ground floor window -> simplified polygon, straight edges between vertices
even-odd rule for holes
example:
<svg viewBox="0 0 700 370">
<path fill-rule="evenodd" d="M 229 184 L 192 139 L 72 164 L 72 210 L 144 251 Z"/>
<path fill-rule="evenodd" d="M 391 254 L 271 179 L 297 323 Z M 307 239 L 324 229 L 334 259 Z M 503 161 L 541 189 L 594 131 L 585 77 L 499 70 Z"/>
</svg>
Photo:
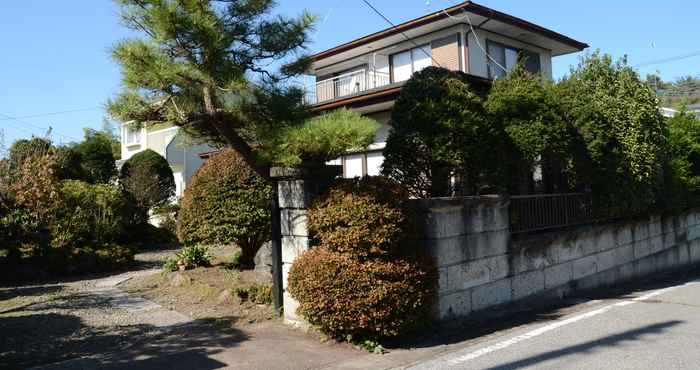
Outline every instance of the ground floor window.
<svg viewBox="0 0 700 370">
<path fill-rule="evenodd" d="M 384 158 L 381 151 L 374 151 L 372 152 L 359 153 L 348 155 L 342 158 L 343 172 L 343 177 L 347 178 L 351 178 L 367 176 L 376 176 L 380 175 Z"/>
</svg>

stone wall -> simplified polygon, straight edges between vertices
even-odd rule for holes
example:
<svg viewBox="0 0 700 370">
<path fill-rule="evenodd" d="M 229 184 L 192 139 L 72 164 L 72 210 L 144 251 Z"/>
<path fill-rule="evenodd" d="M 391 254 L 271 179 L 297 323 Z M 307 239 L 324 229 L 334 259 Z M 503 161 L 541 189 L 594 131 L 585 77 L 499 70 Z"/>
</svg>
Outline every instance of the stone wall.
<svg viewBox="0 0 700 370">
<path fill-rule="evenodd" d="M 694 210 L 675 217 L 654 216 L 644 219 L 604 225 L 579 227 L 567 230 L 533 235 L 511 235 L 509 231 L 508 200 L 500 197 L 468 197 L 460 198 L 413 200 L 421 227 L 418 245 L 428 249 L 433 256 L 439 272 L 439 295 L 434 312 L 436 320 L 450 320 L 464 318 L 475 312 L 525 299 L 536 299 L 541 296 L 563 296 L 575 291 L 609 285 L 700 262 L 700 212 Z"/>
</svg>

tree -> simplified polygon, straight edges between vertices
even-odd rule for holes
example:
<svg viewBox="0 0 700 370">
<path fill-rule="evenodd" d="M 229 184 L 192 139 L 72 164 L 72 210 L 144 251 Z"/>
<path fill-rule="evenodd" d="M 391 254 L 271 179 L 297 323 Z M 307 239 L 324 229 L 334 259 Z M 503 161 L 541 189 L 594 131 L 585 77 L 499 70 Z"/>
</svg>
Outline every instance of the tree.
<svg viewBox="0 0 700 370">
<path fill-rule="evenodd" d="M 10 148 L 8 158 L 10 171 L 13 172 L 19 170 L 25 160 L 31 157 L 47 155 L 50 152 L 52 145 L 50 140 L 38 137 L 33 137 L 30 139 L 21 139 L 14 142 Z"/>
<path fill-rule="evenodd" d="M 120 173 L 120 181 L 125 190 L 132 195 L 138 207 L 146 213 L 155 207 L 167 204 L 175 194 L 175 185 L 173 173 L 171 168 L 167 161 L 160 155 L 152 150 L 148 149 L 134 155 L 123 164 Z"/>
<path fill-rule="evenodd" d="M 264 178 L 269 178 L 268 164 L 258 160 L 262 138 L 277 133 L 278 129 L 299 123 L 307 116 L 300 89 L 287 86 L 284 81 L 307 70 L 309 60 L 303 54 L 315 17 L 305 12 L 297 18 L 270 15 L 275 5 L 274 0 L 116 0 L 121 7 L 121 19 L 127 27 L 143 34 L 145 38 L 122 41 L 113 47 L 113 57 L 121 66 L 125 90 L 107 104 L 110 114 L 124 122 L 133 121 L 146 124 L 168 122 L 182 127 L 193 136 L 206 138 L 210 142 L 224 144 L 236 150 L 244 161 Z M 265 67 L 275 62 L 287 62 L 278 72 L 272 72 Z"/>
<path fill-rule="evenodd" d="M 695 205 L 700 195 L 700 120 L 692 113 L 682 110 L 667 120 L 669 156 L 669 171 L 672 177 L 670 186 L 667 190 L 669 201 L 672 205 L 687 207 Z"/>
<path fill-rule="evenodd" d="M 349 109 L 342 108 L 305 121 L 304 123 L 284 129 L 269 142 L 266 154 L 268 160 L 273 163 L 285 166 L 294 166 L 303 163 L 323 163 L 345 155 L 348 149 L 362 149 L 373 142 L 378 126 L 375 121 Z"/>
<path fill-rule="evenodd" d="M 234 243 L 240 247 L 242 252 L 240 260 L 241 266 L 254 266 L 254 257 L 261 246 L 270 239 L 271 221 L 271 212 L 268 206 L 272 196 L 271 186 L 260 176 L 256 174 L 234 150 L 226 149 L 208 160 L 195 174 L 181 201 L 178 224 L 178 238 L 186 245 L 220 245 Z"/>
<path fill-rule="evenodd" d="M 391 128 L 384 153 L 385 158 L 383 174 L 401 183 L 416 197 L 450 196 L 448 182 L 451 175 L 463 178 L 467 193 L 477 193 L 486 185 L 502 186 L 502 165 L 506 161 L 502 153 L 507 153 L 501 126 L 489 120 L 483 106 L 483 94 L 476 91 L 469 85 L 465 74 L 440 68 L 429 67 L 417 73 L 405 84 L 392 112 Z"/>
<path fill-rule="evenodd" d="M 518 65 L 504 77 L 495 80 L 485 102 L 485 107 L 491 121 L 504 127 L 504 133 L 513 144 L 513 162 L 514 166 L 511 170 L 520 176 L 513 176 L 517 182 L 511 186 L 511 193 L 529 194 L 533 192 L 533 172 L 538 166 L 543 172 L 544 190 L 549 193 L 568 191 L 570 186 L 565 174 L 574 171 L 573 165 L 580 163 L 580 150 L 575 144 L 577 143 L 575 130 L 563 117 L 562 108 L 552 82 L 541 77 L 527 72 L 522 65 Z M 504 166 L 509 165 L 505 161 Z"/>
<path fill-rule="evenodd" d="M 116 169 L 115 160 L 112 149 L 112 143 L 110 138 L 107 134 L 91 129 L 85 129 L 85 136 L 83 141 L 74 145 L 72 149 L 80 156 L 81 164 L 85 176 L 84 180 L 90 183 L 107 183 L 116 175 Z"/>
<path fill-rule="evenodd" d="M 102 124 L 101 128 L 99 132 L 104 134 L 108 138 L 110 142 L 114 159 L 117 160 L 121 159 L 121 147 L 120 136 L 115 128 L 113 123 L 106 118 L 103 118 Z"/>
<path fill-rule="evenodd" d="M 599 205 L 619 212 L 642 211 L 654 205 L 661 187 L 663 158 L 662 153 L 665 146 L 664 123 L 658 108 L 658 101 L 653 91 L 623 59 L 613 63 L 611 56 L 595 53 L 583 59 L 558 85 L 567 120 L 573 125 L 584 142 L 591 163 L 590 173 L 585 176 Z"/>
</svg>

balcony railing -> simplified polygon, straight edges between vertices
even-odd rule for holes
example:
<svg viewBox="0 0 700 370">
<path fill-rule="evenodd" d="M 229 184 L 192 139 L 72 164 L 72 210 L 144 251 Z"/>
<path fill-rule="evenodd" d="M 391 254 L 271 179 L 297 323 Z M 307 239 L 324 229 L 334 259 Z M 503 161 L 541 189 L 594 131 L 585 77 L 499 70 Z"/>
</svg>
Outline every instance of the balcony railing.
<svg viewBox="0 0 700 370">
<path fill-rule="evenodd" d="M 311 92 L 307 90 L 306 99 L 306 104 L 316 104 L 347 96 L 356 94 L 376 88 L 388 85 L 391 83 L 389 74 L 381 72 L 362 70 L 356 71 L 317 82 Z"/>
</svg>

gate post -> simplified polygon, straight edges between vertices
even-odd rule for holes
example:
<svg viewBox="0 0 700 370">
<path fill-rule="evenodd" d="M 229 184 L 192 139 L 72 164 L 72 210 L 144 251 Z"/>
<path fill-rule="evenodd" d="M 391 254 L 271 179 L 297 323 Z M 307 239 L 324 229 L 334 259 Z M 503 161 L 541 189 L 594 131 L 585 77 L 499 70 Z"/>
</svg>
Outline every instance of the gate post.
<svg viewBox="0 0 700 370">
<path fill-rule="evenodd" d="M 341 175 L 341 166 L 304 166 L 289 168 L 275 167 L 271 169 L 271 176 L 275 181 L 276 192 L 277 214 L 273 216 L 273 224 L 279 220 L 279 234 L 273 228 L 273 268 L 275 279 L 275 299 L 282 299 L 280 304 L 284 313 L 284 322 L 296 326 L 304 326 L 304 320 L 295 313 L 299 303 L 287 292 L 287 278 L 291 265 L 295 258 L 310 247 L 310 238 L 307 221 L 308 210 L 315 198 L 325 191 L 333 179 Z"/>
</svg>

